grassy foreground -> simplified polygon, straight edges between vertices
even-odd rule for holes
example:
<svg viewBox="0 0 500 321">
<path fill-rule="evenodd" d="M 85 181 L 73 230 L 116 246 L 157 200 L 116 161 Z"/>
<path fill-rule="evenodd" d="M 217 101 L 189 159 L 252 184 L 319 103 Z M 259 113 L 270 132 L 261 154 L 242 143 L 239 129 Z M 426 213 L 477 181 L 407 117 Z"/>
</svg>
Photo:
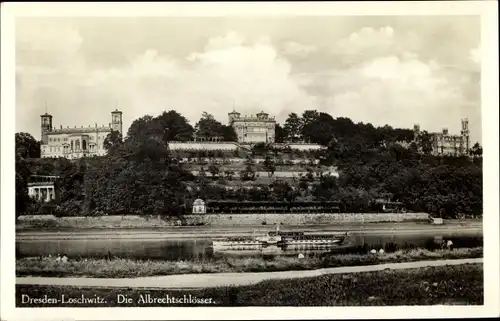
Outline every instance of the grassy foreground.
<svg viewBox="0 0 500 321">
<path fill-rule="evenodd" d="M 219 259 L 213 259 L 189 261 L 141 261 L 126 259 L 101 259 L 75 260 L 64 263 L 47 258 L 40 259 L 32 258 L 16 259 L 16 276 L 43 276 L 60 277 L 69 276 L 108 278 L 120 278 L 195 273 L 250 272 L 282 271 L 289 270 L 305 270 L 329 267 L 352 266 L 368 265 L 386 263 L 396 263 L 429 260 L 476 258 L 483 256 L 483 247 L 477 248 L 462 248 L 451 250 L 439 250 L 431 251 L 423 249 L 400 250 L 391 253 L 377 254 L 345 254 L 322 256 L 313 256 L 300 259 L 296 257 L 275 257 L 266 259 L 257 257 L 223 257 Z"/>
<path fill-rule="evenodd" d="M 297 306 L 373 306 L 396 305 L 482 305 L 484 300 L 483 264 L 467 264 L 454 266 L 432 267 L 404 270 L 392 270 L 347 274 L 337 274 L 308 278 L 265 281 L 254 285 L 238 287 L 225 287 L 194 290 L 113 289 L 16 285 L 16 307 L 41 307 L 58 306 L 75 307 L 160 306 Z M 28 303 L 28 298 L 51 298 L 60 299 L 63 295 L 67 298 L 98 298 L 98 303 L 65 303 L 57 302 L 52 304 Z M 187 302 L 172 303 L 173 299 L 188 298 Z M 129 302 L 119 303 L 120 296 L 130 298 Z M 171 301 L 158 302 L 167 298 Z M 152 302 L 156 298 L 156 303 Z"/>
</svg>

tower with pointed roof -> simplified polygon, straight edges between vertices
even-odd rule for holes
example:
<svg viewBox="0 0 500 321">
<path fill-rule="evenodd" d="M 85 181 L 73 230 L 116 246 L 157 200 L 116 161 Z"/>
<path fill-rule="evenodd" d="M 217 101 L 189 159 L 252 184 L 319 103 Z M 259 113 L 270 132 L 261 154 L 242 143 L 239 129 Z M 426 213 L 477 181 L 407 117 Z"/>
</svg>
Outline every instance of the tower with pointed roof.
<svg viewBox="0 0 500 321">
<path fill-rule="evenodd" d="M 47 144 L 48 142 L 48 133 L 52 131 L 52 119 L 53 119 L 52 115 L 51 115 L 46 112 L 46 113 L 40 116 L 41 118 L 41 138 L 42 144 Z"/>
<path fill-rule="evenodd" d="M 122 113 L 122 112 L 117 109 L 111 113 L 112 115 L 111 129 L 114 131 L 118 131 L 118 132 L 123 135 L 122 130 L 123 130 Z"/>
</svg>

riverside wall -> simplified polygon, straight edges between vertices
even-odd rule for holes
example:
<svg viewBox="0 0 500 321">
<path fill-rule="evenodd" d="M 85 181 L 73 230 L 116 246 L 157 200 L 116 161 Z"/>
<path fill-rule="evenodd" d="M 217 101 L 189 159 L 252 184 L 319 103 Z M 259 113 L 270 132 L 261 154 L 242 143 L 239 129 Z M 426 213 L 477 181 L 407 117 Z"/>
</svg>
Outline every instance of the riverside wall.
<svg viewBox="0 0 500 321">
<path fill-rule="evenodd" d="M 308 225 L 353 223 L 351 222 L 362 223 L 389 222 L 420 221 L 424 221 L 429 220 L 429 214 L 425 213 L 336 213 L 314 214 L 295 214 L 214 214 L 192 215 L 185 216 L 186 222 L 197 224 L 220 226 L 243 225 L 265 225 L 279 223 L 285 225 Z"/>
<path fill-rule="evenodd" d="M 202 214 L 184 215 L 182 225 L 224 226 L 269 225 L 279 223 L 285 225 L 311 225 L 353 223 L 401 222 L 410 221 L 428 221 L 430 217 L 427 213 L 338 213 L 313 214 Z M 93 228 L 131 228 L 138 227 L 142 228 L 155 227 L 168 227 L 179 223 L 178 219 L 164 220 L 158 217 L 143 217 L 134 215 L 114 216 L 85 217 L 81 216 L 77 217 L 56 217 L 52 215 L 30 215 L 28 216 L 20 216 L 17 220 L 16 224 L 17 228 L 44 227 Z"/>
</svg>

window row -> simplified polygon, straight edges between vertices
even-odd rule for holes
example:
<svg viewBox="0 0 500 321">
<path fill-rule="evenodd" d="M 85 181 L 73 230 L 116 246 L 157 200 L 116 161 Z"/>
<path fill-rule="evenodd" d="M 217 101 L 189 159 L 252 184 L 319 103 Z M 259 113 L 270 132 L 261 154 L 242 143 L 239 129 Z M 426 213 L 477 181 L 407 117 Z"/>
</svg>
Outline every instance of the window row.
<svg viewBox="0 0 500 321">
<path fill-rule="evenodd" d="M 68 141 L 68 139 L 67 137 L 63 138 L 57 137 L 50 137 L 49 140 L 49 142 L 55 142 Z M 100 140 L 104 140 L 107 136 L 108 135 L 100 135 L 96 137 L 98 138 L 96 139 Z M 94 136 L 89 136 L 89 140 L 94 140 Z"/>
<path fill-rule="evenodd" d="M 98 150 L 99 149 L 104 149 L 103 145 L 98 146 L 93 144 L 88 146 L 86 145 L 84 140 L 84 143 L 81 149 L 79 144 L 75 144 L 75 146 L 74 147 L 72 143 L 70 146 L 50 146 L 49 149 L 50 152 L 62 152 L 67 153 L 70 151 L 74 151 L 74 150 L 78 151 L 82 150 L 85 151 L 87 150 L 93 152 Z"/>
</svg>

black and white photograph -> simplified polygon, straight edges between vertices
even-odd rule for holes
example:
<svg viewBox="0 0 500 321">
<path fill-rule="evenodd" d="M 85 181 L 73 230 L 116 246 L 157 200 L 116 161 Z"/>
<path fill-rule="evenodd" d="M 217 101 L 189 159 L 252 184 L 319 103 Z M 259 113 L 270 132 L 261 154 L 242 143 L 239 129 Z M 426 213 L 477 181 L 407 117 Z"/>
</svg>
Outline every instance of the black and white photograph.
<svg viewBox="0 0 500 321">
<path fill-rule="evenodd" d="M 388 318 L 451 316 L 498 316 L 498 14 L 495 1 L 420 2 L 389 3 L 217 3 L 109 4 L 48 4 L 5 6 L 2 10 L 2 306 L 2 320 L 26 319 L 157 318 L 258 318 L 267 314 L 247 308 L 303 307 L 287 317 L 354 317 L 342 307 L 386 308 L 378 312 Z M 132 308 L 118 315 L 108 308 Z M 151 308 L 170 308 L 154 314 L 145 313 Z M 266 317 L 286 316 L 270 309 Z M 322 307 L 322 312 L 306 312 L 311 307 Z"/>
</svg>

